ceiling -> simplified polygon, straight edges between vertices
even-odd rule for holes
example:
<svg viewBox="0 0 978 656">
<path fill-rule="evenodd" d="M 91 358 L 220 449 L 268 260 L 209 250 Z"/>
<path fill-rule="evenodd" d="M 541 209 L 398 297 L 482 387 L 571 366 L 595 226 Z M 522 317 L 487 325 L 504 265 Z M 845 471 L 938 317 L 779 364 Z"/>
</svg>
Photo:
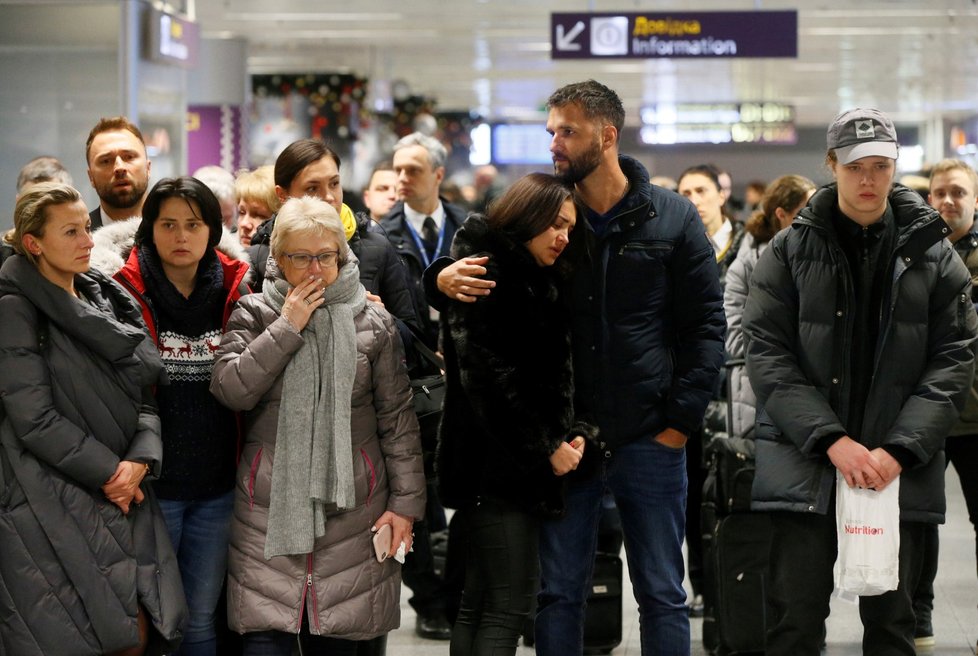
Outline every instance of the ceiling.
<svg viewBox="0 0 978 656">
<path fill-rule="evenodd" d="M 254 73 L 349 72 L 370 78 L 376 102 L 392 87 L 434 98 L 438 110 L 470 110 L 493 120 L 539 120 L 548 93 L 562 84 L 592 77 L 615 89 L 623 99 L 630 124 L 638 124 L 638 107 L 656 102 L 778 102 L 795 105 L 798 125 L 825 126 L 843 107 L 878 106 L 900 123 L 924 123 L 937 116 L 953 121 L 978 114 L 978 8 L 974 0 L 805 0 L 803 4 L 780 1 L 597 0 L 366 0 L 341 2 L 327 0 L 187 0 L 206 38 L 244 38 L 248 43 L 248 71 Z M 552 60 L 550 53 L 550 12 L 629 12 L 786 10 L 798 8 L 798 59 L 652 59 Z"/>
</svg>

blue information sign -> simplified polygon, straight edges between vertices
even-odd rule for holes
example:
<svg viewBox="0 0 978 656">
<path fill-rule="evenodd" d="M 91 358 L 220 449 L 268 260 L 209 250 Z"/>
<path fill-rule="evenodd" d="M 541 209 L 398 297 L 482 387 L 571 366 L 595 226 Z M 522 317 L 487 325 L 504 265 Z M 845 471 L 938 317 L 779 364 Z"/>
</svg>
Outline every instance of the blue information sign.
<svg viewBox="0 0 978 656">
<path fill-rule="evenodd" d="M 553 59 L 594 58 L 796 58 L 798 47 L 797 10 L 781 11 L 731 11 L 664 13 L 552 13 L 551 28 L 551 54 Z"/>
</svg>

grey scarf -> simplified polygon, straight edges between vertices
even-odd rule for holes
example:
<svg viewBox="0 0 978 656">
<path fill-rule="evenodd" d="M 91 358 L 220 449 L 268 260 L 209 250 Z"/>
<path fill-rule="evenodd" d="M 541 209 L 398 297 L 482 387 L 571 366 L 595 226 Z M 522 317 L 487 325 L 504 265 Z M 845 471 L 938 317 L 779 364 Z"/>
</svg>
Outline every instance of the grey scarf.
<svg viewBox="0 0 978 656">
<path fill-rule="evenodd" d="M 351 434 L 351 403 L 357 356 L 354 317 L 365 308 L 365 289 L 360 283 L 357 262 L 353 257 L 340 269 L 338 278 L 324 290 L 324 303 L 314 313 L 302 333 L 304 342 L 285 369 L 276 438 L 265 549 L 266 559 L 279 555 L 311 553 L 315 539 L 325 534 L 327 512 L 354 507 L 355 499 Z M 280 314 L 289 287 L 271 258 L 262 296 Z"/>
</svg>

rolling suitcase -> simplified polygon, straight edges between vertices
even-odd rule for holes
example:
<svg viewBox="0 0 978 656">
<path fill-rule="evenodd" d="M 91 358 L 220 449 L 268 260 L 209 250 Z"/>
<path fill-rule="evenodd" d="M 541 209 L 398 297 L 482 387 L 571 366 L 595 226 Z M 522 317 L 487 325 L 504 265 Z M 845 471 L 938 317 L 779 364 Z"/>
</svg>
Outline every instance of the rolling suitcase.
<svg viewBox="0 0 978 656">
<path fill-rule="evenodd" d="M 723 656 L 734 654 L 763 654 L 769 614 L 767 607 L 767 574 L 771 537 L 770 519 L 766 513 L 754 513 L 750 511 L 751 488 L 754 477 L 754 443 L 750 429 L 741 436 L 732 436 L 727 433 L 716 433 L 705 449 L 708 462 L 708 474 L 704 485 L 701 515 L 704 561 L 704 602 L 703 643 L 709 653 Z M 728 390 L 727 431 L 733 425 Z M 743 359 L 726 363 L 728 367 L 742 365 Z"/>
<path fill-rule="evenodd" d="M 762 513 L 739 513 L 720 518 L 717 522 L 708 547 L 704 544 L 707 571 L 706 600 L 703 629 L 703 643 L 710 653 L 721 655 L 763 653 L 768 614 L 766 583 L 771 534 L 769 517 Z"/>
<path fill-rule="evenodd" d="M 583 632 L 583 653 L 589 655 L 609 653 L 622 642 L 622 598 L 623 566 L 621 558 L 614 554 L 597 552 L 591 584 L 586 605 Z M 534 613 L 531 614 L 524 626 L 523 642 L 527 646 L 534 646 Z"/>
<path fill-rule="evenodd" d="M 584 629 L 584 654 L 608 654 L 622 642 L 622 598 L 623 566 L 621 558 L 614 554 L 598 552 L 596 556 L 590 591 L 585 612 Z"/>
</svg>

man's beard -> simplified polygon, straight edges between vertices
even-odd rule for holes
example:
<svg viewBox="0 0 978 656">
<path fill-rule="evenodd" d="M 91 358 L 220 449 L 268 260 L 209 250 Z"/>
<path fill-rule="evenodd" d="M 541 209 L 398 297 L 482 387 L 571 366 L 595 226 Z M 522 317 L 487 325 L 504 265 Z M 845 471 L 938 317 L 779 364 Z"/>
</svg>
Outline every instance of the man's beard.
<svg viewBox="0 0 978 656">
<path fill-rule="evenodd" d="M 95 189 L 101 201 L 108 206 L 120 209 L 128 209 L 137 206 L 141 201 L 148 187 L 148 182 L 139 183 L 135 178 L 132 182 L 132 189 L 116 191 L 113 187 L 115 179 L 105 186 Z"/>
<path fill-rule="evenodd" d="M 595 140 L 591 147 L 580 155 L 580 157 L 575 160 L 568 157 L 564 163 L 566 167 L 562 172 L 558 171 L 555 165 L 555 175 L 567 184 L 577 184 L 592 173 L 601 164 L 601 145 L 600 140 Z"/>
</svg>

